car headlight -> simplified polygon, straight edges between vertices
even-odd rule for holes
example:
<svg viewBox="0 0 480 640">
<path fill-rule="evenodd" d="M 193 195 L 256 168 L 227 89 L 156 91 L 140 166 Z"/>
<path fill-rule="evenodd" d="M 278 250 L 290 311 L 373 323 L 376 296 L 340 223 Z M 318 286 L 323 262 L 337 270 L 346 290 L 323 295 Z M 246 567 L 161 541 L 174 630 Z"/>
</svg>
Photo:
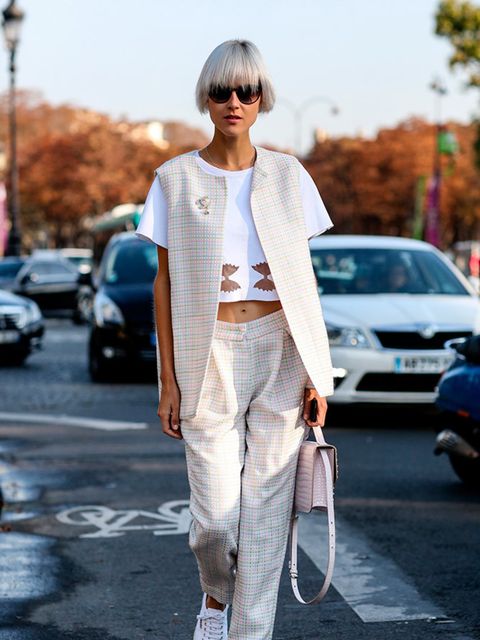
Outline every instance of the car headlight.
<svg viewBox="0 0 480 640">
<path fill-rule="evenodd" d="M 19 329 L 23 329 L 25 327 L 27 315 L 26 314 L 26 310 L 24 306 L 14 305 L 0 305 L 0 311 L 1 315 L 9 316 L 13 322 L 15 327 Z"/>
<path fill-rule="evenodd" d="M 108 324 L 116 324 L 120 325 L 124 324 L 124 320 L 123 315 L 119 308 L 114 301 L 103 293 L 99 293 L 95 296 L 93 308 L 95 319 L 98 326 L 103 327 Z"/>
<path fill-rule="evenodd" d="M 37 304 L 31 303 L 26 309 L 26 324 L 31 324 L 39 321 L 43 318 L 40 310 Z"/>
<path fill-rule="evenodd" d="M 474 318 L 473 334 L 476 335 L 480 334 L 480 311 L 478 314 L 477 312 L 475 319 Z"/>
<path fill-rule="evenodd" d="M 353 327 L 340 327 L 329 325 L 327 325 L 327 330 L 330 346 L 350 347 L 359 348 L 370 348 L 367 336 L 361 329 Z"/>
</svg>

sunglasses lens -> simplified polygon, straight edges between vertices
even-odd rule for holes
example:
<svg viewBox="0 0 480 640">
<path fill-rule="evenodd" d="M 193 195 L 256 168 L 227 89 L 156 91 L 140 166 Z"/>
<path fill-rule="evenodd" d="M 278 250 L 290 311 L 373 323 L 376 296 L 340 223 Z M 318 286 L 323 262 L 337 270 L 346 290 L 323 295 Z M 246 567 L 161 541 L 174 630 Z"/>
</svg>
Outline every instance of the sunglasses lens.
<svg viewBox="0 0 480 640">
<path fill-rule="evenodd" d="M 239 87 L 236 91 L 238 98 L 242 103 L 247 104 L 251 104 L 255 102 L 258 98 L 260 94 L 260 90 L 259 87 L 248 85 L 244 87 Z"/>
<path fill-rule="evenodd" d="M 260 96 L 261 92 L 260 86 L 245 85 L 245 86 L 234 89 L 228 87 L 218 86 L 212 88 L 209 93 L 210 99 L 217 103 L 225 103 L 229 100 L 233 90 L 235 91 L 239 100 L 244 104 L 252 104 L 257 101 Z"/>
<path fill-rule="evenodd" d="M 228 101 L 231 95 L 232 91 L 231 89 L 226 87 L 216 86 L 211 89 L 209 93 L 209 97 L 215 102 L 220 103 L 224 103 Z"/>
</svg>

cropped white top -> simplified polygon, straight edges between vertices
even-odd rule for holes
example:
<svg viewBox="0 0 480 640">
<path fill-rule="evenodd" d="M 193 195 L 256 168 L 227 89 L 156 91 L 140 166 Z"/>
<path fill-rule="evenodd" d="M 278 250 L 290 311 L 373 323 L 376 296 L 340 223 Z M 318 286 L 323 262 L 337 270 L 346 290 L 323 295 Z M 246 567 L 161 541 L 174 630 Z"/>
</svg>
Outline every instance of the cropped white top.
<svg viewBox="0 0 480 640">
<path fill-rule="evenodd" d="M 278 295 L 253 220 L 250 203 L 250 196 L 253 168 L 236 171 L 224 170 L 211 165 L 200 157 L 197 150 L 195 157 L 204 172 L 226 177 L 228 197 L 224 233 L 223 263 L 220 302 L 226 302 L 246 300 L 279 300 Z M 161 188 L 160 182 L 156 177 L 150 188 L 139 224 L 135 233 L 142 238 L 168 248 L 167 235 L 168 214 L 166 200 Z M 301 190 L 308 239 L 320 234 L 333 226 L 316 186 L 308 172 L 300 164 Z"/>
</svg>

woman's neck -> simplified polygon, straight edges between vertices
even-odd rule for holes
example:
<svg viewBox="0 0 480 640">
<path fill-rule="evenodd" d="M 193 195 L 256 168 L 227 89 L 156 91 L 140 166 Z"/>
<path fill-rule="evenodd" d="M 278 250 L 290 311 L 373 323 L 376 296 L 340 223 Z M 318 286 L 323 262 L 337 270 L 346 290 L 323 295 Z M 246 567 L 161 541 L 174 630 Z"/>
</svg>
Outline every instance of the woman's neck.
<svg viewBox="0 0 480 640">
<path fill-rule="evenodd" d="M 210 163 L 220 168 L 232 171 L 246 169 L 253 166 L 256 155 L 256 151 L 249 138 L 228 138 L 216 132 L 212 140 L 207 147 L 200 152 L 201 157 Z"/>
</svg>

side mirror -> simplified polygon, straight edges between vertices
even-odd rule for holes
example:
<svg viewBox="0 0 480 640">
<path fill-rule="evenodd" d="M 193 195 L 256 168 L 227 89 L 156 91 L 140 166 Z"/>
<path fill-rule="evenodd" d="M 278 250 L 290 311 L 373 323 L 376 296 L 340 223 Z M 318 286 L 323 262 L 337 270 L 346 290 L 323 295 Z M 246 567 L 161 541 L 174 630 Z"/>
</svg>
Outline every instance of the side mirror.
<svg viewBox="0 0 480 640">
<path fill-rule="evenodd" d="M 20 278 L 20 283 L 21 285 L 25 285 L 31 282 L 36 282 L 38 279 L 38 274 L 34 272 L 29 272 L 22 276 L 21 280 Z"/>
</svg>

